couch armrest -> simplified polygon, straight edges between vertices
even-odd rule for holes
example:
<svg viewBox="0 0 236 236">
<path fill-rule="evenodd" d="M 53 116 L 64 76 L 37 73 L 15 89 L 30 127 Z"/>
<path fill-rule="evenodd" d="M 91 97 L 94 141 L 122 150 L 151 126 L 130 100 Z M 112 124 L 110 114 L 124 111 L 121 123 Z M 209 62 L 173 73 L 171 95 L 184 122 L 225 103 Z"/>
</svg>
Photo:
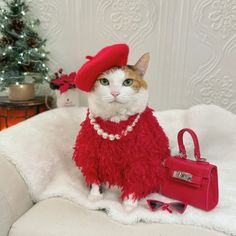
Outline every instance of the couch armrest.
<svg viewBox="0 0 236 236">
<path fill-rule="evenodd" d="M 13 223 L 25 212 L 32 207 L 33 203 L 29 195 L 27 187 L 24 181 L 19 174 L 14 166 L 9 161 L 2 157 L 0 157 L 0 236 L 7 236 L 10 228 Z"/>
</svg>

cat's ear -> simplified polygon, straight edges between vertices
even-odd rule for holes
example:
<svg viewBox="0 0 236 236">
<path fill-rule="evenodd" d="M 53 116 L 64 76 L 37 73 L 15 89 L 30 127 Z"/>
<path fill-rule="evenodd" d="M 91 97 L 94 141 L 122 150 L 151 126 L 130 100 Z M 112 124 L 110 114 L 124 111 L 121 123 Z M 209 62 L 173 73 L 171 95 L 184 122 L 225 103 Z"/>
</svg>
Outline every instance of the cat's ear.
<svg viewBox="0 0 236 236">
<path fill-rule="evenodd" d="M 149 53 L 145 53 L 137 62 L 135 65 L 136 68 L 140 71 L 142 75 L 144 75 L 148 67 L 150 58 L 150 54 Z"/>
</svg>

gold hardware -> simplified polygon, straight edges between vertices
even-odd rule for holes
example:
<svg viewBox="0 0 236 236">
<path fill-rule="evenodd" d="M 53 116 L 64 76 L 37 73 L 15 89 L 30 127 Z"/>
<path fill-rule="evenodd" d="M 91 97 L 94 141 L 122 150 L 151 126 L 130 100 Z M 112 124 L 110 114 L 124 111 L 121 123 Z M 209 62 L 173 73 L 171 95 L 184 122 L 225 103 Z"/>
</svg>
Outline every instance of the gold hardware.
<svg viewBox="0 0 236 236">
<path fill-rule="evenodd" d="M 189 182 L 192 182 L 192 174 L 186 172 L 178 171 L 174 171 L 173 173 L 173 177 L 176 178 Z"/>
</svg>

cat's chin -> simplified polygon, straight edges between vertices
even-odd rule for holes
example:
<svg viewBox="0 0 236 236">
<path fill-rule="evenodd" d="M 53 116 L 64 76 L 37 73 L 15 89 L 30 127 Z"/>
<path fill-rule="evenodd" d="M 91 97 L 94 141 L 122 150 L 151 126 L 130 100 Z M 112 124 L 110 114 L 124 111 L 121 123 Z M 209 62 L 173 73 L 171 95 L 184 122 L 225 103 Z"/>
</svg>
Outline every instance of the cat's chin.
<svg viewBox="0 0 236 236">
<path fill-rule="evenodd" d="M 125 104 L 125 103 L 115 100 L 107 103 L 112 104 L 114 105 L 115 104 Z"/>
<path fill-rule="evenodd" d="M 140 109 L 138 110 L 134 108 L 130 108 L 130 107 L 123 104 L 117 103 L 110 103 L 108 104 L 102 108 L 89 106 L 89 108 L 94 115 L 97 116 L 98 116 L 105 120 L 110 120 L 110 121 L 118 123 L 118 122 L 127 120 L 130 116 L 143 112 L 145 110 L 146 106 L 143 106 L 143 109 Z"/>
<path fill-rule="evenodd" d="M 127 115 L 119 115 L 115 116 L 109 118 L 110 121 L 118 123 L 119 122 L 123 120 L 127 120 L 129 116 Z"/>
</svg>

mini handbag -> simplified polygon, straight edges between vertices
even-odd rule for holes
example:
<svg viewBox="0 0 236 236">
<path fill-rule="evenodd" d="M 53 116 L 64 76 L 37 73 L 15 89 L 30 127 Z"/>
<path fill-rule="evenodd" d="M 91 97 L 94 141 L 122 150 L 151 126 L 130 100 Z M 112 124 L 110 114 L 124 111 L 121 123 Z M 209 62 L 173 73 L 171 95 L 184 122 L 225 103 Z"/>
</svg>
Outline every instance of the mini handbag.
<svg viewBox="0 0 236 236">
<path fill-rule="evenodd" d="M 178 136 L 179 156 L 169 157 L 163 162 L 164 170 L 164 177 L 161 185 L 160 192 L 163 195 L 186 203 L 209 212 L 211 210 L 217 205 L 219 196 L 218 189 L 218 180 L 217 167 L 213 165 L 206 161 L 206 159 L 201 157 L 200 152 L 199 144 L 197 136 L 192 129 L 185 128 L 179 131 Z M 194 145 L 194 156 L 196 160 L 191 160 L 187 159 L 186 151 L 183 140 L 183 136 L 186 131 L 191 135 Z"/>
</svg>

